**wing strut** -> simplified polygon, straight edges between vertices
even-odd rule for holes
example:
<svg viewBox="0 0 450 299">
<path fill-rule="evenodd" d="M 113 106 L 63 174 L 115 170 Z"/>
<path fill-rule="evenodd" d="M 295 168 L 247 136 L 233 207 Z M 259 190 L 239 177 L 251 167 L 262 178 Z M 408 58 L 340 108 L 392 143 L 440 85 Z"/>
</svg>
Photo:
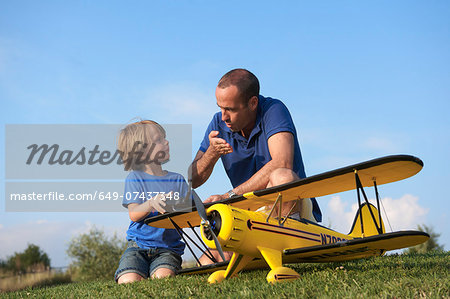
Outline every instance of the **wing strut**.
<svg viewBox="0 0 450 299">
<path fill-rule="evenodd" d="M 200 237 L 196 231 L 195 232 L 194 228 L 188 220 L 187 223 L 191 229 L 192 231 L 203 246 L 206 249 L 204 250 L 199 249 L 203 252 L 201 253 L 203 253 L 215 263 L 219 262 L 214 258 L 214 257 L 210 250 Z M 192 243 L 196 244 L 195 242 Z"/>
<path fill-rule="evenodd" d="M 273 213 L 276 207 L 278 206 L 278 216 L 276 219 L 278 220 L 278 224 L 281 226 L 284 226 L 284 224 L 288 218 L 291 213 L 297 205 L 299 201 L 295 201 L 294 205 L 290 208 L 289 212 L 284 216 L 282 218 L 282 194 L 280 193 L 279 192 L 277 198 L 270 211 L 266 219 L 266 223 L 268 223 L 269 219 Z"/>
<path fill-rule="evenodd" d="M 371 206 L 370 205 L 368 199 L 361 182 L 357 170 L 354 170 L 355 176 L 356 186 L 358 201 L 360 217 L 361 229 L 362 234 L 364 234 L 364 227 L 363 223 L 361 198 L 360 194 L 361 192 L 363 196 L 365 201 L 369 207 Z M 382 234 L 383 232 L 382 230 L 381 213 L 379 213 L 379 221 L 380 225 L 378 225 L 375 217 L 371 208 L 370 207 L 369 210 L 369 211 L 375 226 L 379 234 Z M 380 211 L 378 191 L 376 187 L 376 180 L 377 179 L 373 178 L 377 201 L 377 207 L 378 211 Z"/>
<path fill-rule="evenodd" d="M 201 264 L 197 256 L 196 256 L 188 242 L 186 241 L 185 237 L 187 237 L 196 247 L 212 261 L 215 263 L 219 262 L 214 258 L 214 257 L 208 249 L 208 253 L 203 249 L 188 235 L 182 230 L 182 228 L 177 225 L 171 218 L 172 217 L 168 217 L 177 232 L 183 240 L 186 245 L 193 256 L 199 265 L 201 266 Z M 197 237 L 198 237 L 197 233 L 193 230 Z"/>
<path fill-rule="evenodd" d="M 279 223 L 281 220 L 281 216 L 282 198 L 282 194 L 280 193 L 279 192 L 277 198 L 270 211 L 266 219 L 266 222 L 268 222 L 271 216 L 277 205 L 279 205 L 278 212 L 278 219 Z"/>
<path fill-rule="evenodd" d="M 284 226 L 284 224 L 289 217 L 289 216 L 294 209 L 297 205 L 299 201 L 297 201 L 299 200 L 295 201 L 294 205 L 292 206 L 287 214 L 284 218 L 282 222 L 281 221 L 280 226 Z"/>
<path fill-rule="evenodd" d="M 377 185 L 375 177 L 373 180 L 375 193 L 376 194 L 377 208 L 379 212 L 378 215 L 379 213 L 379 219 L 380 227 L 382 222 L 381 216 L 380 201 Z"/>
</svg>

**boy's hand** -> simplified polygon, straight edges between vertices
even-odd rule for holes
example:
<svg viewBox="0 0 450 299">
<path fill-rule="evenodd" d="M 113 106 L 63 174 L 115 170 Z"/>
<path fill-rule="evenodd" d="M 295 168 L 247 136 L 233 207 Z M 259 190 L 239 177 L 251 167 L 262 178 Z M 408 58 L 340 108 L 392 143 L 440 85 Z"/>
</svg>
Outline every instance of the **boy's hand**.
<svg viewBox="0 0 450 299">
<path fill-rule="evenodd" d="M 166 204 L 167 197 L 170 197 L 172 192 L 165 194 L 164 193 L 160 193 L 155 196 L 151 199 L 151 204 L 153 208 L 157 211 L 162 214 L 166 212 L 167 211 L 163 208 L 167 205 Z"/>
</svg>

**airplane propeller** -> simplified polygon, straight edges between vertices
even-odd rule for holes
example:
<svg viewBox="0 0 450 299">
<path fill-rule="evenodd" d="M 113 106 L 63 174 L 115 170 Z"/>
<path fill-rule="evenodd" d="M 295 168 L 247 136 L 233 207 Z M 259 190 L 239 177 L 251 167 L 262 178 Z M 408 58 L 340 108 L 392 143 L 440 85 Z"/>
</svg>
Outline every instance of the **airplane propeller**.
<svg viewBox="0 0 450 299">
<path fill-rule="evenodd" d="M 216 235 L 213 228 L 212 227 L 207 215 L 206 210 L 202 202 L 198 196 L 193 196 L 194 201 L 197 211 L 199 215 L 202 220 L 201 225 L 204 229 L 204 231 L 209 233 L 208 235 L 212 237 L 214 241 L 216 248 L 218 251 L 223 261 L 225 261 L 225 257 L 223 251 Z M 192 185 L 192 179 L 190 179 L 189 182 L 189 187 L 187 197 L 188 199 L 191 195 Z"/>
</svg>

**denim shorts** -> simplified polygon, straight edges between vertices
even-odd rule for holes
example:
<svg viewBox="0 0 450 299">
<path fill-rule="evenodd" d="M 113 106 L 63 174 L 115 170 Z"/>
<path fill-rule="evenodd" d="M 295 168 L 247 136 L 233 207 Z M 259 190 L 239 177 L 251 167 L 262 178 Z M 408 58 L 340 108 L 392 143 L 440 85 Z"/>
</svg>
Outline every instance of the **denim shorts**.
<svg viewBox="0 0 450 299">
<path fill-rule="evenodd" d="M 121 257 L 118 268 L 115 273 L 115 281 L 117 282 L 120 276 L 127 273 L 136 273 L 145 278 L 151 277 L 156 270 L 160 268 L 166 268 L 171 270 L 175 273 L 181 269 L 182 260 L 180 255 L 168 249 L 162 248 L 157 248 L 145 249 L 139 248 L 137 244 L 133 241 L 128 241 L 128 247 Z"/>
</svg>

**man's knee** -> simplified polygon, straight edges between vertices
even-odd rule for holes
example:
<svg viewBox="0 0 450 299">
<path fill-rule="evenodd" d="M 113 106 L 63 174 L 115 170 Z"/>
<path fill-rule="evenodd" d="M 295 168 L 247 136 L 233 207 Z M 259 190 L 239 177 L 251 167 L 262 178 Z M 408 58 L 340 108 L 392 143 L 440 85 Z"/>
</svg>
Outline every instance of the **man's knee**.
<svg viewBox="0 0 450 299">
<path fill-rule="evenodd" d="M 277 168 L 270 174 L 268 187 L 276 186 L 279 185 L 294 181 L 294 180 L 298 180 L 299 178 L 296 173 L 294 173 L 291 169 L 287 168 Z"/>
<path fill-rule="evenodd" d="M 209 265 L 210 264 L 214 264 L 214 261 L 207 256 L 208 255 L 203 254 L 200 258 L 199 260 L 200 264 L 199 266 Z M 213 256 L 218 262 L 222 262 L 223 261 L 218 251 L 216 250 L 210 249 L 210 251 Z M 222 252 L 224 253 L 225 261 L 226 261 L 230 260 L 233 254 L 233 252 Z"/>
</svg>

